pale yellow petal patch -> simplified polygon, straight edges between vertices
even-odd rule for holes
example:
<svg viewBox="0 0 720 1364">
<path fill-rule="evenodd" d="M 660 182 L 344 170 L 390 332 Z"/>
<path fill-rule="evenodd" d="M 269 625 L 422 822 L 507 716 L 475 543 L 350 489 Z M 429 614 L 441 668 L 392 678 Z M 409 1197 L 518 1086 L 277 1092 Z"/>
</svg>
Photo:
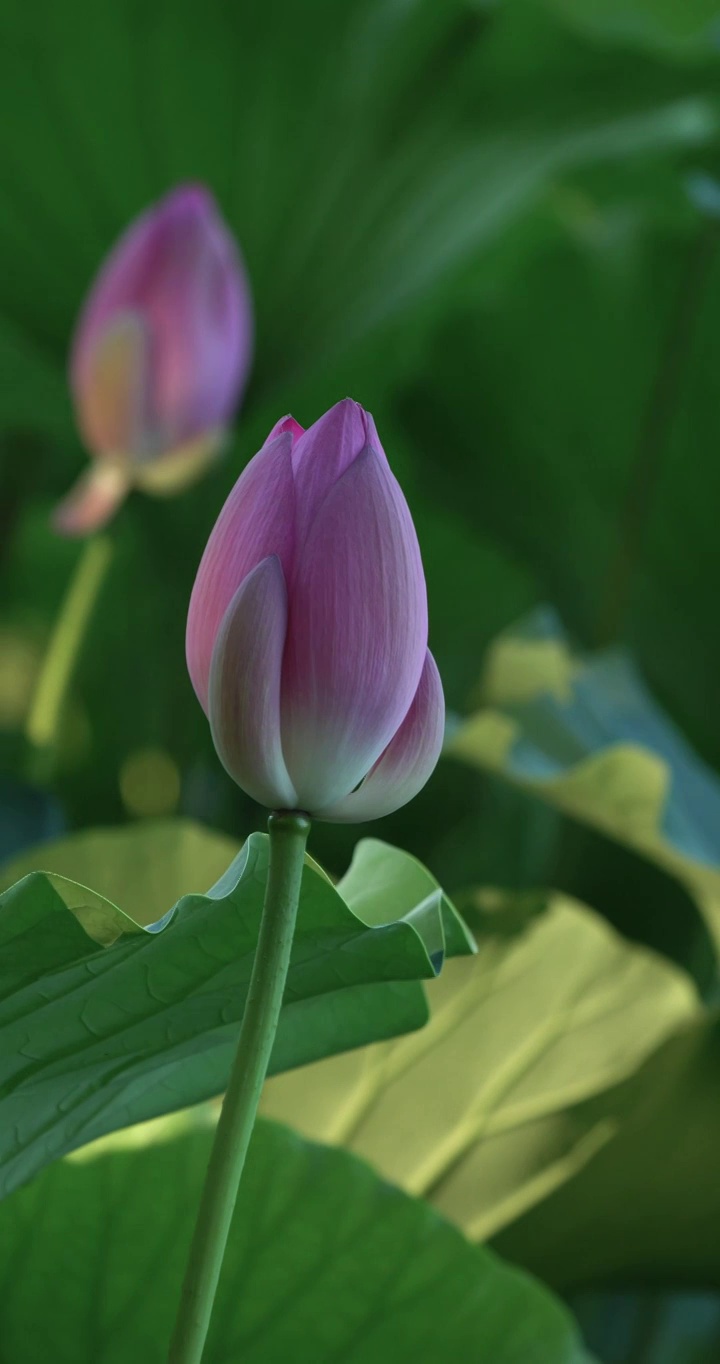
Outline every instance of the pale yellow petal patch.
<svg viewBox="0 0 720 1364">
<path fill-rule="evenodd" d="M 133 485 L 144 492 L 158 496 L 171 496 L 181 491 L 199 479 L 208 467 L 221 453 L 226 433 L 221 429 L 215 429 L 151 461 L 134 464 L 132 472 Z"/>
<path fill-rule="evenodd" d="M 141 319 L 129 312 L 118 315 L 97 340 L 85 363 L 78 394 L 79 414 L 83 435 L 91 452 L 95 454 L 110 454 L 119 456 L 128 451 L 137 451 L 141 448 L 147 387 L 148 344 L 146 331 Z"/>
</svg>

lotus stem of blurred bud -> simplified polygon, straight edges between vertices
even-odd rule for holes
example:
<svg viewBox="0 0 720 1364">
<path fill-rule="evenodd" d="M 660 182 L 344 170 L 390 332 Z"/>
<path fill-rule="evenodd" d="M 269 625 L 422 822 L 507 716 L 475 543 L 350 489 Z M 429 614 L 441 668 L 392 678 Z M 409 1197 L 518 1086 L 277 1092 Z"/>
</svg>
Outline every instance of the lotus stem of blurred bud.
<svg viewBox="0 0 720 1364">
<path fill-rule="evenodd" d="M 32 752 L 29 775 L 33 778 L 48 775 L 56 756 L 65 703 L 85 637 L 114 552 L 108 535 L 89 539 L 82 550 L 53 627 L 34 690 L 25 726 L 25 733 Z"/>
</svg>

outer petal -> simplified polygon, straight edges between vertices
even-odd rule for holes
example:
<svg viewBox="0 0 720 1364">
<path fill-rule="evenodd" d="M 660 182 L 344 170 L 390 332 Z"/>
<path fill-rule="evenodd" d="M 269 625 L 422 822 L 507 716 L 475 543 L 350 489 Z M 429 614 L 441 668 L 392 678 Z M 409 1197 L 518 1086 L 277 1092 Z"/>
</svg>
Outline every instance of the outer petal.
<svg viewBox="0 0 720 1364">
<path fill-rule="evenodd" d="M 439 673 L 432 655 L 428 652 L 418 688 L 408 713 L 396 734 L 360 787 L 328 808 L 314 812 L 317 818 L 333 822 L 363 822 L 389 814 L 411 800 L 424 786 L 435 768 L 443 744 L 445 711 L 443 691 Z"/>
<path fill-rule="evenodd" d="M 405 499 L 385 460 L 369 448 L 354 461 L 326 497 L 313 522 L 305 545 L 300 548 L 290 600 L 291 609 L 283 675 L 282 706 L 283 746 L 290 773 L 302 808 L 311 812 L 326 807 L 352 790 L 376 762 L 409 710 L 420 679 L 427 646 L 427 612 L 426 591 L 417 538 Z"/>
<path fill-rule="evenodd" d="M 186 635 L 186 654 L 189 673 L 198 698 L 207 712 L 210 665 L 216 636 L 231 600 L 247 574 L 269 555 L 278 555 L 286 576 L 291 569 L 294 540 L 294 490 L 291 462 L 291 436 L 286 433 L 265 444 L 242 473 L 229 496 L 211 533 L 198 570 L 190 601 Z"/>
<path fill-rule="evenodd" d="M 348 467 L 372 441 L 369 434 L 370 426 L 375 430 L 372 420 L 357 403 L 350 399 L 343 399 L 304 432 L 294 445 L 293 458 L 297 494 L 298 544 L 302 545 L 316 511 L 333 485 L 340 479 Z"/>
<path fill-rule="evenodd" d="M 153 419 L 158 447 L 162 449 L 184 442 L 205 431 L 228 423 L 248 375 L 253 338 L 253 320 L 246 272 L 237 247 L 221 219 L 209 194 L 201 188 L 191 186 L 177 192 L 160 208 L 157 238 L 143 306 L 153 340 Z"/>
<path fill-rule="evenodd" d="M 297 800 L 283 757 L 280 733 L 280 680 L 287 621 L 287 601 L 285 583 L 279 560 L 274 556 L 264 559 L 242 582 L 225 614 L 213 651 L 209 685 L 209 717 L 216 750 L 229 775 L 258 802 L 271 809 L 296 808 Z"/>
<path fill-rule="evenodd" d="M 158 206 L 152 206 L 133 222 L 122 235 L 106 259 L 94 280 L 79 317 L 73 340 L 71 363 L 71 380 L 74 387 L 81 382 L 86 362 L 96 343 L 98 337 L 118 314 L 129 310 L 137 313 L 144 299 L 148 274 L 148 264 L 157 234 Z"/>
<path fill-rule="evenodd" d="M 131 486 L 128 468 L 113 461 L 102 459 L 95 462 L 53 511 L 52 520 L 54 529 L 67 536 L 84 536 L 99 529 L 109 521 L 125 498 Z"/>
</svg>

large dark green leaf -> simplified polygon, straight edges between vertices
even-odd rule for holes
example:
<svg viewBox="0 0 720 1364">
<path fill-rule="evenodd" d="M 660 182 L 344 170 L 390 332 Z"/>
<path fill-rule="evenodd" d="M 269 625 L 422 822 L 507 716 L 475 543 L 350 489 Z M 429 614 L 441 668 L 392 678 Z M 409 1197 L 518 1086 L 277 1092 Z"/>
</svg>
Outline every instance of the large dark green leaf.
<svg viewBox="0 0 720 1364">
<path fill-rule="evenodd" d="M 211 892 L 185 895 L 161 920 L 143 929 L 127 899 L 128 915 L 102 895 L 56 873 L 32 872 L 0 896 L 0 1128 L 0 1187 L 5 1193 L 54 1157 L 106 1131 L 207 1098 L 224 1087 L 244 1005 L 258 931 L 267 866 L 267 836 L 254 833 Z M 467 934 L 430 875 L 400 851 L 366 842 L 359 846 L 351 878 L 362 884 L 361 865 L 369 859 L 371 887 L 355 914 L 353 886 L 346 900 L 313 862 L 306 866 L 288 986 L 271 1064 L 273 1071 L 422 1025 L 428 1013 L 420 980 L 439 971 L 446 952 L 470 951 Z M 131 831 L 80 837 L 77 862 L 110 850 L 120 884 L 123 867 L 130 865 L 129 891 L 141 867 L 152 869 L 152 835 L 141 836 L 134 870 L 135 834 Z M 197 874 L 197 834 L 181 825 L 172 833 L 160 830 L 158 854 L 167 857 L 174 842 L 181 865 L 186 837 L 195 845 L 193 880 Z M 217 857 L 217 840 L 212 836 L 204 861 Z M 140 895 L 141 914 L 147 913 L 148 888 Z"/>
<path fill-rule="evenodd" d="M 467 1242 L 429 1208 L 385 1184 L 356 1158 L 303 1143 L 285 1129 L 261 1122 L 255 1133 L 231 1233 L 206 1353 L 208 1364 L 276 1364 L 283 1359 L 309 1364 L 436 1364 L 440 1358 L 456 1358 L 466 1364 L 590 1364 L 568 1315 L 538 1284 Z M 0 1338 L 4 1355 L 15 1364 L 30 1364 L 49 1356 L 58 1364 L 122 1364 L 133 1358 L 152 1364 L 164 1361 L 209 1147 L 210 1133 L 192 1131 L 143 1149 L 88 1153 L 80 1162 L 61 1161 L 5 1204 L 0 1215 Z"/>
</svg>

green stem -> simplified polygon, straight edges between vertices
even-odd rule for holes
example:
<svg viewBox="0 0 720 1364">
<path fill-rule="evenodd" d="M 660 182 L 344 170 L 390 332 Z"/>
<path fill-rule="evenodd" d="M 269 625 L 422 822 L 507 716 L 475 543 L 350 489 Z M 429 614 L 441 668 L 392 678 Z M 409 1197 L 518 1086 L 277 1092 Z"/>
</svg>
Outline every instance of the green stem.
<svg viewBox="0 0 720 1364">
<path fill-rule="evenodd" d="M 267 885 L 257 947 L 236 1053 L 215 1136 L 202 1195 L 167 1364 L 200 1364 L 239 1185 L 276 1032 L 290 960 L 305 850 L 311 822 L 302 812 L 271 813 L 268 824 L 270 851 Z"/>
<path fill-rule="evenodd" d="M 51 759 L 56 750 L 64 707 L 83 641 L 112 557 L 112 543 L 108 536 L 97 536 L 88 540 L 78 560 L 52 631 L 31 701 L 25 728 L 26 737 L 34 752 L 35 766 L 44 759 Z"/>
</svg>

